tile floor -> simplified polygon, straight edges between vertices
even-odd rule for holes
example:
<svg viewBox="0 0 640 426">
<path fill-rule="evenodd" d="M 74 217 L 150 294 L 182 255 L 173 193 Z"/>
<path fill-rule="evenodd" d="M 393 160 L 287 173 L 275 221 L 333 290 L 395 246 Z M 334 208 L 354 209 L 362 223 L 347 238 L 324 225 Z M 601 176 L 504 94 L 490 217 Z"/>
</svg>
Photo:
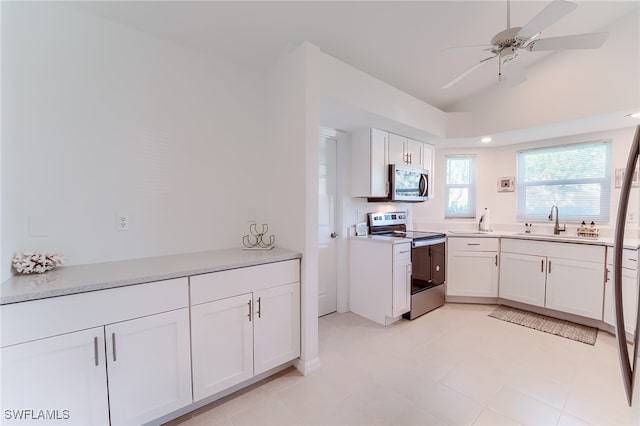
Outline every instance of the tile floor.
<svg viewBox="0 0 640 426">
<path fill-rule="evenodd" d="M 631 424 L 631 409 L 627 406 L 618 368 L 614 337 L 600 330 L 595 347 L 487 317 L 495 306 L 448 304 L 414 321 L 402 321 L 385 328 L 351 313 L 328 315 L 319 319 L 319 340 L 322 369 L 305 378 L 292 368 L 172 422 L 183 426 L 220 425 L 498 425 L 576 425 L 580 424 L 613 425 Z"/>
</svg>

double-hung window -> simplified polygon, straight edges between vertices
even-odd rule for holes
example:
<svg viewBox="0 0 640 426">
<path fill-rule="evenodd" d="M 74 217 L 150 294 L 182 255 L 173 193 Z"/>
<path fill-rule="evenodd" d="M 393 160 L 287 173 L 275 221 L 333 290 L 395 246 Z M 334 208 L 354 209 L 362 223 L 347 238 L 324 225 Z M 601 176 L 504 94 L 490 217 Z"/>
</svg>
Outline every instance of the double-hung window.
<svg viewBox="0 0 640 426">
<path fill-rule="evenodd" d="M 611 145 L 609 141 L 591 142 L 521 151 L 517 152 L 517 220 L 524 221 L 547 220 L 552 206 L 557 205 L 561 220 L 579 222 L 584 221 L 588 223 L 592 221 L 608 222 L 610 215 L 611 179 Z"/>
<path fill-rule="evenodd" d="M 473 155 L 453 155 L 445 157 L 446 167 L 445 192 L 445 218 L 475 218 L 476 214 L 476 157 Z"/>
</svg>

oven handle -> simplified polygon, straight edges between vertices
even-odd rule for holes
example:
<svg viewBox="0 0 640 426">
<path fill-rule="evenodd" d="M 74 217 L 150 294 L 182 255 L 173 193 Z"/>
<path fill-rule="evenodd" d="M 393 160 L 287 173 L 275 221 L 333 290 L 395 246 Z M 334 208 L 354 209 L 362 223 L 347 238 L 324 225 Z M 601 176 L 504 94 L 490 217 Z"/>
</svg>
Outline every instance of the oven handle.
<svg viewBox="0 0 640 426">
<path fill-rule="evenodd" d="M 431 239 L 425 240 L 421 240 L 413 241 L 412 244 L 412 248 L 417 248 L 425 246 L 436 245 L 436 244 L 445 243 L 446 239 L 446 236 L 442 238 Z"/>
</svg>

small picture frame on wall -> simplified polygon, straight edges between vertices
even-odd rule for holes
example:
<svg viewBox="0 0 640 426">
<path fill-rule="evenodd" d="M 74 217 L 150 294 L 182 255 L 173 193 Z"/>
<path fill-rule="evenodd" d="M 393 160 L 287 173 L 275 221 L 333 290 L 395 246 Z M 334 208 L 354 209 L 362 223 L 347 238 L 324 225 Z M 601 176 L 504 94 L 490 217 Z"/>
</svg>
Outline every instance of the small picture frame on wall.
<svg viewBox="0 0 640 426">
<path fill-rule="evenodd" d="M 514 177 L 503 177 L 498 179 L 497 184 L 497 188 L 498 192 L 513 192 L 514 190 Z"/>
<path fill-rule="evenodd" d="M 625 173 L 625 169 L 623 168 L 616 168 L 615 171 L 615 187 L 617 188 L 621 188 Z M 639 178 L 639 173 L 637 165 L 636 167 L 633 174 L 632 181 L 632 187 L 637 187 L 640 185 Z"/>
</svg>

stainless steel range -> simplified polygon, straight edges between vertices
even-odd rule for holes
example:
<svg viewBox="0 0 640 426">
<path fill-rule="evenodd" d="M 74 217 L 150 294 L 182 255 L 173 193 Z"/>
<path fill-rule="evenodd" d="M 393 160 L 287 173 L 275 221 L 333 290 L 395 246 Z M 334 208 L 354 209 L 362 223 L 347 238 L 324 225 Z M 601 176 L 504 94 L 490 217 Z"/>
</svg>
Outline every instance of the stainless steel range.
<svg viewBox="0 0 640 426">
<path fill-rule="evenodd" d="M 408 215 L 405 211 L 383 213 L 368 213 L 369 231 L 371 235 L 395 237 L 411 239 L 412 243 L 411 257 L 412 263 L 411 292 L 411 310 L 403 316 L 408 319 L 413 319 L 443 305 L 445 300 L 445 268 L 446 246 L 446 235 L 442 233 L 406 230 Z"/>
</svg>

